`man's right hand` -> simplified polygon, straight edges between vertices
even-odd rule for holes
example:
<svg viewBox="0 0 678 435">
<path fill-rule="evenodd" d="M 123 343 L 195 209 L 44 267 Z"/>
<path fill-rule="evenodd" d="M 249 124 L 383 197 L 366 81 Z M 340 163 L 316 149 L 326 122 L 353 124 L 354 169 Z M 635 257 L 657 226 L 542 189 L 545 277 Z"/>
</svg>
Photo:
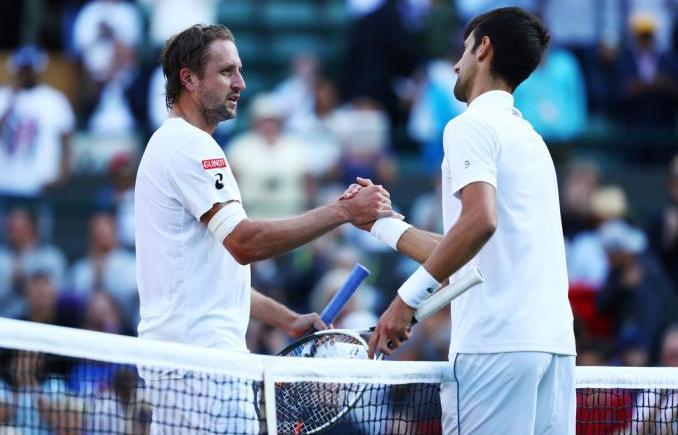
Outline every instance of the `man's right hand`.
<svg viewBox="0 0 678 435">
<path fill-rule="evenodd" d="M 340 202 L 351 200 L 364 188 L 375 187 L 379 188 L 379 191 L 387 197 L 390 213 L 385 215 L 381 215 L 374 219 L 366 221 L 360 222 L 353 220 L 350 221 L 356 227 L 365 231 L 370 232 L 375 220 L 384 217 L 392 217 L 403 220 L 405 217 L 391 209 L 390 193 L 380 185 L 374 185 L 370 179 L 365 179 L 357 176 L 356 183 L 352 184 L 347 188 L 339 199 Z"/>
<path fill-rule="evenodd" d="M 350 222 L 357 226 L 365 225 L 377 219 L 385 217 L 396 217 L 399 215 L 393 211 L 391 205 L 390 194 L 382 186 L 373 184 L 370 180 L 360 179 L 364 180 L 365 184 L 361 185 L 359 189 L 357 188 L 348 195 L 343 195 L 337 203 L 347 214 Z"/>
</svg>

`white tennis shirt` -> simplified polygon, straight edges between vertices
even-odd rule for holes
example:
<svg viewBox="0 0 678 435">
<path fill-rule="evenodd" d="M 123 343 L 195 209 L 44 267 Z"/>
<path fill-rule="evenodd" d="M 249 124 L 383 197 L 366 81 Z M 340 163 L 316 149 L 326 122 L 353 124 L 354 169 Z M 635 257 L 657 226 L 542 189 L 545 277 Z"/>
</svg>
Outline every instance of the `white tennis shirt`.
<svg viewBox="0 0 678 435">
<path fill-rule="evenodd" d="M 473 288 L 453 302 L 450 353 L 490 353 L 520 351 L 539 351 L 569 355 L 575 355 L 573 318 L 568 299 L 568 282 L 556 176 L 554 166 L 548 150 L 541 137 L 513 106 L 513 95 L 503 91 L 489 91 L 475 98 L 464 113 L 451 120 L 446 127 L 443 138 L 445 155 L 442 166 L 443 219 L 446 233 L 457 220 L 461 211 L 460 189 L 473 182 L 486 182 L 495 187 L 498 221 L 495 233 L 479 252 L 459 273 L 469 266 L 479 267 L 485 278 L 485 282 Z"/>
<path fill-rule="evenodd" d="M 241 200 L 239 189 L 223 152 L 210 135 L 180 118 L 168 118 L 150 139 L 139 166 L 135 190 L 137 280 L 140 299 L 140 322 L 138 328 L 139 336 L 143 338 L 172 341 L 246 352 L 245 335 L 249 319 L 251 290 L 249 266 L 240 265 L 199 219 L 216 203 Z"/>
</svg>

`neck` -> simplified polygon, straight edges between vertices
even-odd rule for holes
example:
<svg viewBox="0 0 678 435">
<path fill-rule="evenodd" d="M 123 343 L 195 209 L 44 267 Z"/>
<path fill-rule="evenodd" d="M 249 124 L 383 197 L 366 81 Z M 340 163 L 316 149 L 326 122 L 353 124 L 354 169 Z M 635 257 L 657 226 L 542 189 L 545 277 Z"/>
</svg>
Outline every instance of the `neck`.
<svg viewBox="0 0 678 435">
<path fill-rule="evenodd" d="M 170 112 L 170 117 L 175 117 L 183 119 L 190 124 L 212 135 L 218 124 L 209 122 L 205 118 L 200 110 L 191 99 L 183 95 L 173 106 Z"/>
<path fill-rule="evenodd" d="M 467 103 L 469 104 L 476 98 L 480 95 L 490 91 L 497 90 L 505 91 L 511 94 L 513 91 L 509 85 L 502 80 L 489 77 L 485 78 L 487 79 L 479 80 L 476 82 L 471 90 Z"/>
<path fill-rule="evenodd" d="M 50 323 L 54 321 L 56 316 L 55 315 L 55 307 L 45 307 L 43 308 L 33 308 L 29 313 L 28 317 L 30 321 L 44 323 Z"/>
<path fill-rule="evenodd" d="M 34 239 L 26 239 L 28 240 L 23 240 L 17 243 L 16 242 L 15 248 L 16 252 L 24 252 L 29 250 L 33 248 L 36 244 L 36 240 Z"/>
</svg>

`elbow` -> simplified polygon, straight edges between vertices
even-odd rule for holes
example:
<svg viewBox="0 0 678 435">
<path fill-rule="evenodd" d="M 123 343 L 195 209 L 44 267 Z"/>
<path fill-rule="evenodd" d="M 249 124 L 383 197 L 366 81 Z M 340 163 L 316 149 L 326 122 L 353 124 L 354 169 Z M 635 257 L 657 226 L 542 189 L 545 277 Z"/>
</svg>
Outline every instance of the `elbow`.
<svg viewBox="0 0 678 435">
<path fill-rule="evenodd" d="M 223 240 L 223 245 L 229 252 L 236 262 L 242 265 L 247 265 L 253 262 L 260 260 L 260 254 L 256 248 L 258 244 L 254 239 L 256 233 L 251 227 L 247 219 L 236 226 L 234 230 Z"/>
<path fill-rule="evenodd" d="M 497 228 L 497 221 L 496 216 L 486 216 L 477 220 L 478 238 L 484 243 L 488 241 L 492 236 L 495 232 Z"/>
<path fill-rule="evenodd" d="M 241 265 L 247 265 L 253 262 L 257 261 L 256 255 L 250 247 L 245 243 L 231 243 L 225 247 L 227 248 L 234 260 Z"/>
</svg>

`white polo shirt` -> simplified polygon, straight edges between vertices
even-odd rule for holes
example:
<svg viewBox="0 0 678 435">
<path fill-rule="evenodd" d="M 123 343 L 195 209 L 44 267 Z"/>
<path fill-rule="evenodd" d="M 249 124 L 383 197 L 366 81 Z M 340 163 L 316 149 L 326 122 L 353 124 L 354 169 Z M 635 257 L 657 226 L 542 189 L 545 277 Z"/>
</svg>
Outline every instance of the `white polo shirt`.
<svg viewBox="0 0 678 435">
<path fill-rule="evenodd" d="M 239 190 L 223 152 L 210 135 L 180 118 L 168 118 L 150 139 L 139 166 L 135 189 L 137 276 L 140 304 L 139 337 L 172 341 L 225 349 L 246 351 L 245 336 L 250 310 L 250 268 L 239 264 L 199 219 L 216 203 L 241 200 Z"/>
<path fill-rule="evenodd" d="M 464 113 L 451 120 L 446 127 L 443 138 L 445 155 L 442 166 L 443 215 L 445 232 L 458 220 L 461 210 L 460 189 L 473 182 L 486 182 L 495 187 L 498 222 L 495 233 L 474 258 L 464 267 L 477 266 L 485 276 L 486 281 L 453 301 L 450 355 L 457 353 L 490 353 L 520 351 L 539 351 L 569 355 L 575 355 L 573 318 L 568 299 L 568 287 L 565 254 L 555 170 L 548 150 L 541 137 L 513 106 L 513 95 L 503 91 L 489 91 L 475 98 Z"/>
</svg>

